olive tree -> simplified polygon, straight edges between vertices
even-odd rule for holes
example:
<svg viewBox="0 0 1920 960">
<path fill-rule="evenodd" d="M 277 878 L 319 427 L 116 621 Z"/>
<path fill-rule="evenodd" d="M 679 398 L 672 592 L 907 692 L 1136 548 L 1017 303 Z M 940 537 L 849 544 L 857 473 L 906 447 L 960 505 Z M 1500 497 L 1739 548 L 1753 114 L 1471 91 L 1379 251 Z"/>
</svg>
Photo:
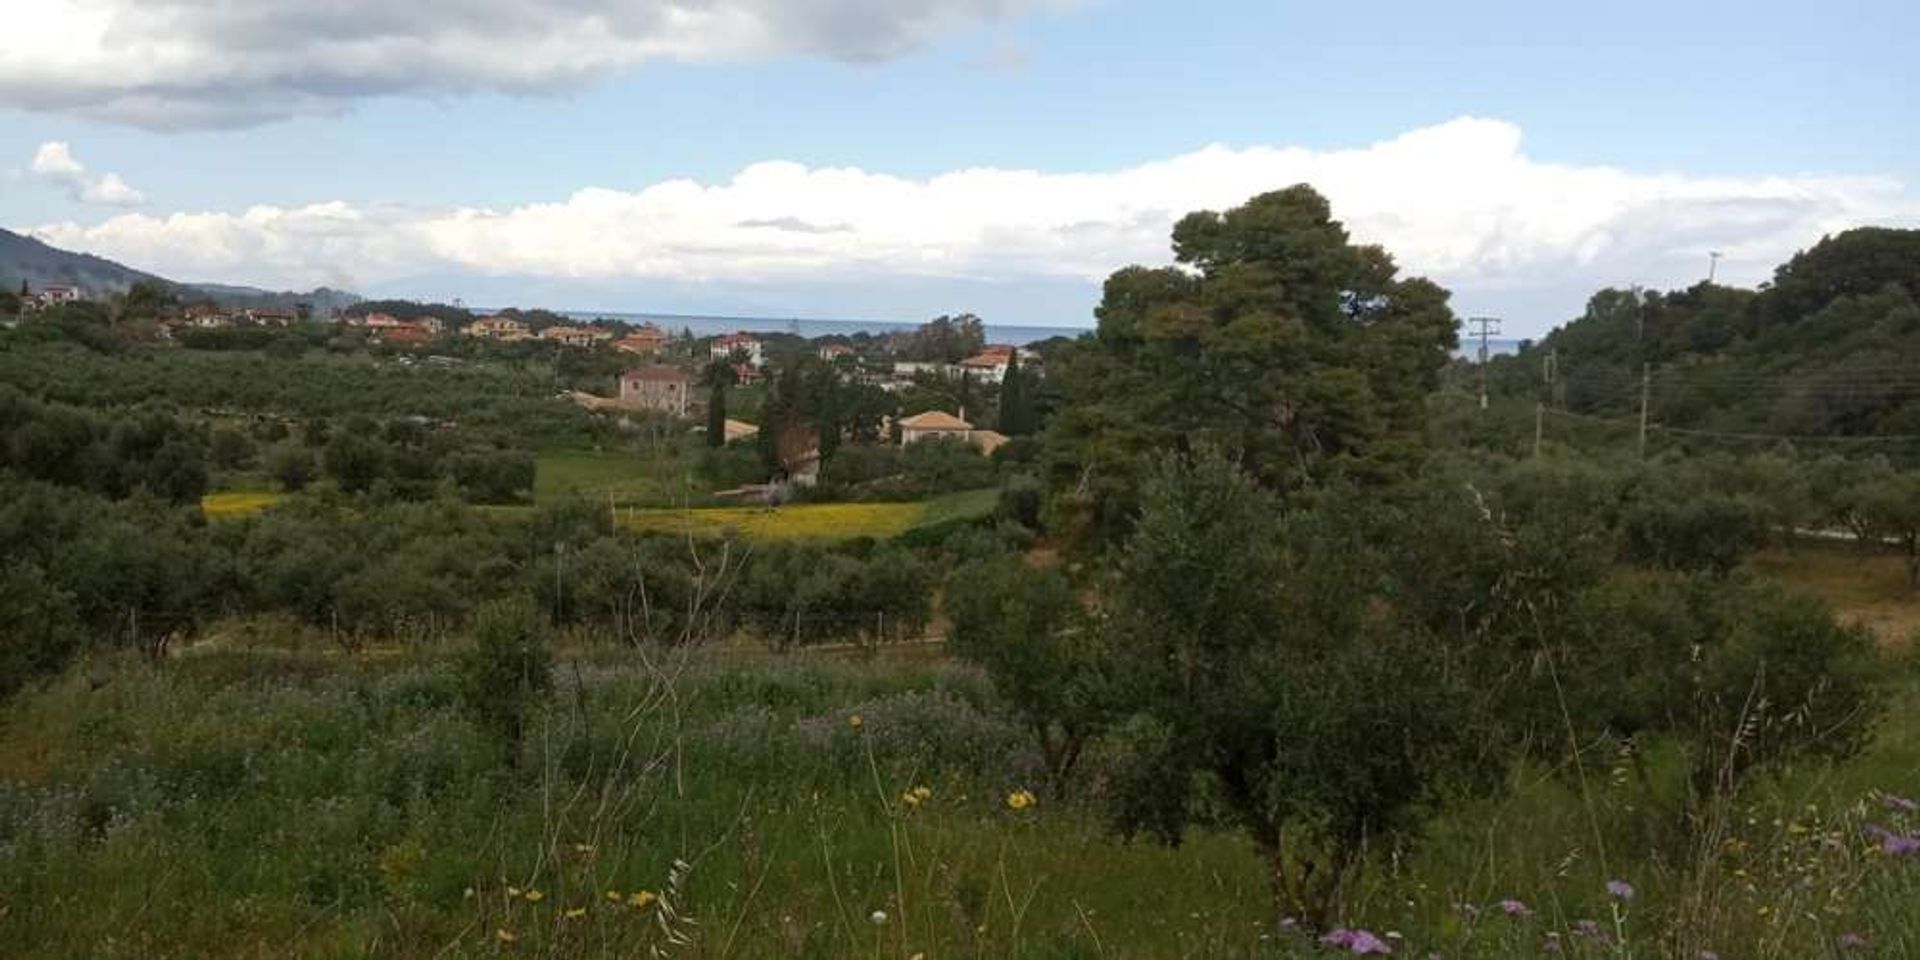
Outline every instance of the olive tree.
<svg viewBox="0 0 1920 960">
<path fill-rule="evenodd" d="M 1485 750 L 1471 689 L 1483 679 L 1456 661 L 1448 645 L 1375 601 L 1378 573 L 1361 526 L 1346 508 L 1288 512 L 1233 463 L 1205 454 L 1194 462 L 1163 461 L 1144 485 L 1142 513 L 1118 563 L 1104 617 L 1122 673 L 1116 683 L 1131 711 L 1120 737 L 1126 759 L 1115 790 L 1115 823 L 1124 833 L 1147 832 L 1172 843 L 1202 815 L 1203 797 L 1250 837 L 1269 872 L 1276 912 L 1322 928 L 1335 917 L 1371 846 L 1411 834 L 1433 802 L 1454 788 L 1490 786 L 1503 761 L 1499 752 Z"/>
<path fill-rule="evenodd" d="M 955 656 L 982 667 L 1039 747 L 1052 790 L 1064 791 L 1085 749 L 1104 724 L 1107 713 L 1099 684 L 1104 652 L 1098 644 L 1098 633 L 1087 629 L 1072 583 L 1057 569 L 1032 569 L 1020 557 L 1004 555 L 975 561 L 956 569 L 948 579 L 943 606 L 951 622 L 950 641 Z"/>
</svg>

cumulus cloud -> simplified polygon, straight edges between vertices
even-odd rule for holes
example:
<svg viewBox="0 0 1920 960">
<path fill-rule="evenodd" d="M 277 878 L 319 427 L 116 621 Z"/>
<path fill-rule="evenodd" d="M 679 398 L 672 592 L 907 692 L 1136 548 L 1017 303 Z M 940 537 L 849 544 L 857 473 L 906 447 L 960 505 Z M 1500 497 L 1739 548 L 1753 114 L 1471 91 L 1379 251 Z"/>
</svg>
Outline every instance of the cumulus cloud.
<svg viewBox="0 0 1920 960">
<path fill-rule="evenodd" d="M 253 0 L 213 3 L 202 0 L 36 0 L 8 14 L 8 53 L 0 62 L 0 104 L 162 128 L 244 126 L 302 114 L 339 112 L 360 98 L 388 95 L 448 95 L 481 91 L 540 92 L 566 88 L 648 60 L 723 61 L 797 55 L 863 63 L 895 57 L 947 31 L 1071 0 L 406 0 Z"/>
<path fill-rule="evenodd" d="M 126 183 L 118 174 L 108 173 L 97 177 L 89 175 L 85 166 L 75 158 L 68 143 L 61 141 L 50 141 L 41 144 L 36 151 L 29 168 L 35 176 L 64 187 L 76 201 L 89 204 L 130 207 L 145 203 L 145 194 Z"/>
<path fill-rule="evenodd" d="M 164 273 L 301 287 L 346 273 L 374 286 L 422 275 L 752 286 L 916 279 L 950 292 L 956 284 L 1075 283 L 1094 296 L 1098 280 L 1125 263 L 1167 263 L 1170 225 L 1189 210 L 1227 208 L 1261 192 L 1307 181 L 1324 192 L 1358 240 L 1383 244 L 1405 268 L 1453 287 L 1464 310 L 1492 302 L 1549 302 L 1557 313 L 1532 326 L 1565 318 L 1593 289 L 1606 284 L 1684 285 L 1702 276 L 1710 250 L 1724 251 L 1719 277 L 1725 282 L 1756 284 L 1781 260 L 1827 233 L 1866 223 L 1920 223 L 1920 202 L 1897 181 L 1874 176 L 1701 177 L 1538 162 L 1523 153 L 1519 128 L 1496 120 L 1461 118 L 1353 150 L 1215 146 L 1121 170 L 1068 174 L 977 167 L 917 180 L 850 168 L 813 168 L 779 160 L 751 165 L 721 184 L 670 179 L 634 192 L 589 187 L 557 201 L 500 209 L 369 209 L 337 203 L 166 216 L 122 215 L 94 225 L 53 224 L 34 231 L 49 242 L 98 252 Z"/>
</svg>

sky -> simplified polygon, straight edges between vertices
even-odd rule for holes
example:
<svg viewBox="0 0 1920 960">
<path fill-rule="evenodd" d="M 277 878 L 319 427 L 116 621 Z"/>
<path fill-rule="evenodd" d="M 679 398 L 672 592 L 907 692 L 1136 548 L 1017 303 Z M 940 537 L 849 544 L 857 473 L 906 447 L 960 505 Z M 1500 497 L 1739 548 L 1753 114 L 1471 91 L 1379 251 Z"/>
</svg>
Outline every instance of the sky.
<svg viewBox="0 0 1920 960">
<path fill-rule="evenodd" d="M 1705 277 L 1714 251 L 1720 281 L 1751 286 L 1824 234 L 1864 224 L 1920 226 L 1920 64 L 1910 53 L 1920 8 L 1907 0 L 1556 3 L 1033 0 L 252 0 L 39 0 L 11 13 L 0 55 L 0 225 L 177 279 L 299 289 L 325 284 L 373 295 L 589 310 L 915 320 L 968 310 L 999 324 L 1089 326 L 1104 277 L 1129 263 L 1169 263 L 1168 230 L 1177 217 L 1304 181 L 1323 191 L 1357 240 L 1386 246 L 1404 270 L 1447 285 L 1459 315 L 1500 317 L 1507 335 L 1534 336 L 1571 317 L 1603 285 L 1687 286 Z"/>
</svg>

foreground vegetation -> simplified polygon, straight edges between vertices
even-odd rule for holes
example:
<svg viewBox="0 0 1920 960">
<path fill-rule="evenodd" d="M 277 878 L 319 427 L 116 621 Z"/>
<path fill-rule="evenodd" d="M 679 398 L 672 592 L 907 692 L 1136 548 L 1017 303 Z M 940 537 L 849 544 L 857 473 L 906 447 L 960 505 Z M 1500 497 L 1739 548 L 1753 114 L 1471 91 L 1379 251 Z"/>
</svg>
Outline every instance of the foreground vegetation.
<svg viewBox="0 0 1920 960">
<path fill-rule="evenodd" d="M 1312 953 L 1310 938 L 1273 929 L 1261 869 L 1249 846 L 1229 833 L 1202 829 L 1178 850 L 1109 840 L 1097 807 L 1103 759 L 1095 756 L 1087 791 L 1063 796 L 1043 790 L 1040 761 L 978 673 L 919 659 L 769 661 L 744 650 L 666 656 L 644 671 L 624 649 L 598 645 L 564 649 L 553 704 L 527 731 L 520 765 L 501 768 L 492 739 L 464 708 L 448 658 L 433 648 L 369 660 L 277 645 L 275 631 L 262 627 L 161 668 L 108 656 L 8 708 L 0 748 L 1 935 L 15 957 L 635 956 L 655 947 L 674 956 L 1276 957 Z M 1680 942 L 1730 957 L 1825 957 L 1847 932 L 1871 938 L 1878 957 L 1920 950 L 1920 865 L 1881 853 L 1866 825 L 1911 826 L 1883 797 L 1920 789 L 1920 686 L 1903 667 L 1896 708 L 1873 747 L 1844 767 L 1783 780 L 1725 812 L 1714 888 L 1646 850 L 1642 787 L 1622 769 L 1578 787 L 1544 769 L 1518 769 L 1503 800 L 1464 806 L 1436 821 L 1414 857 L 1385 859 L 1340 921 L 1379 932 L 1407 956 L 1535 956 L 1553 933 L 1573 956 L 1682 956 Z M 1620 878 L 1635 886 L 1633 901 L 1613 901 L 1604 884 Z M 1524 900 L 1531 916 L 1504 915 L 1506 899 Z M 1618 948 L 1578 931 L 1591 919 Z M 1018 811 L 1007 801 L 1025 789 L 1037 799 Z"/>
</svg>

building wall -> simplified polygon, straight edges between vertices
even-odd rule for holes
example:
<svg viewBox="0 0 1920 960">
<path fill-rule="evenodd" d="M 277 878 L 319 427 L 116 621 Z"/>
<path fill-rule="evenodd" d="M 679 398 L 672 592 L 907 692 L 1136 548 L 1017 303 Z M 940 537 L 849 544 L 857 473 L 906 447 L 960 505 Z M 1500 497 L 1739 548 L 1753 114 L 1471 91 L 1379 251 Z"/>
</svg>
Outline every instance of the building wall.
<svg viewBox="0 0 1920 960">
<path fill-rule="evenodd" d="M 679 416 L 686 415 L 690 385 L 687 381 L 671 380 L 649 380 L 633 378 L 624 378 L 621 382 L 621 401 L 629 406 L 669 413 Z"/>
</svg>

